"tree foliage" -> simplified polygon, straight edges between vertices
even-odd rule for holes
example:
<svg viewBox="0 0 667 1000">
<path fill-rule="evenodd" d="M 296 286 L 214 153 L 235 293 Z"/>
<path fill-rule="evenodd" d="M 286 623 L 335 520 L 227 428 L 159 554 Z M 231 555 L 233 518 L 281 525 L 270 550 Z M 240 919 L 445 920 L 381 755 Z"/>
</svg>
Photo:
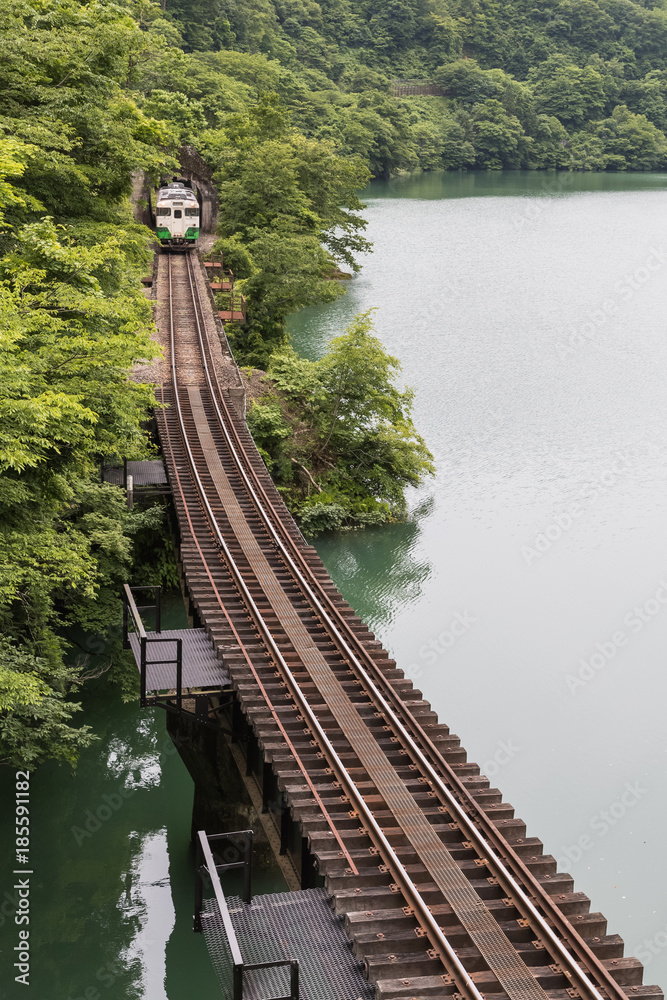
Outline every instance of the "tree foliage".
<svg viewBox="0 0 667 1000">
<path fill-rule="evenodd" d="M 178 130 L 142 110 L 126 87 L 147 49 L 165 47 L 158 39 L 148 42 L 140 22 L 123 6 L 48 0 L 12 4 L 0 0 L 0 77 L 4 97 L 0 123 L 0 523 L 0 762 L 32 768 L 50 757 L 72 763 L 93 737 L 87 728 L 72 724 L 79 705 L 71 699 L 81 684 L 80 668 L 65 659 L 72 628 L 106 632 L 119 622 L 119 588 L 131 572 L 134 538 L 143 531 L 154 532 L 163 524 L 162 509 L 127 511 L 121 492 L 98 481 L 100 462 L 105 456 L 146 454 L 148 444 L 141 424 L 154 401 L 152 389 L 127 377 L 134 363 L 155 357 L 150 306 L 141 293 L 140 278 L 150 262 L 152 236 L 133 221 L 128 202 L 134 169 L 155 174 L 175 164 L 169 145 Z"/>
<path fill-rule="evenodd" d="M 221 194 L 219 245 L 247 301 L 247 324 L 228 331 L 238 358 L 270 373 L 249 420 L 282 489 L 308 529 L 375 522 L 402 516 L 405 488 L 430 471 L 430 457 L 410 420 L 411 396 L 395 388 L 396 361 L 384 354 L 365 316 L 315 365 L 297 358 L 288 346 L 284 322 L 292 311 L 343 293 L 334 277 L 341 262 L 355 271 L 367 246 L 358 192 L 368 179 L 413 169 L 522 168 L 653 170 L 667 165 L 667 9 L 657 0 L 548 0 L 540 5 L 504 0 L 354 0 L 104 0 L 0 0 L 0 530 L 0 624 L 4 635 L 0 673 L 0 759 L 33 764 L 49 756 L 72 761 L 91 735 L 72 724 L 79 671 L 65 665 L 66 638 L 73 628 L 109 629 L 118 616 L 117 586 L 127 578 L 138 551 L 158 550 L 161 572 L 173 578 L 162 510 L 125 511 L 119 495 L 99 482 L 97 466 L 103 455 L 147 453 L 142 419 L 154 402 L 151 391 L 127 378 L 133 363 L 152 357 L 151 316 L 138 282 L 150 259 L 151 234 L 133 221 L 128 200 L 137 170 L 154 181 L 177 171 L 179 148 L 191 143 L 205 159 Z M 422 81 L 421 93 L 401 97 L 395 81 Z"/>
<path fill-rule="evenodd" d="M 229 117 L 225 131 L 227 142 L 216 175 L 220 200 L 219 231 L 223 239 L 216 249 L 227 249 L 237 261 L 242 247 L 240 288 L 248 301 L 247 325 L 232 332 L 231 339 L 240 361 L 260 367 L 267 365 L 271 351 L 285 342 L 285 319 L 294 310 L 315 302 L 329 301 L 341 292 L 339 285 L 327 279 L 340 259 L 357 271 L 356 255 L 370 248 L 360 232 L 366 224 L 356 213 L 362 206 L 356 191 L 368 180 L 368 171 L 359 157 L 339 157 L 330 141 L 307 139 L 291 126 L 290 118 L 275 94 L 264 94 L 244 113 Z"/>
<path fill-rule="evenodd" d="M 310 533 L 344 525 L 378 524 L 405 516 L 405 487 L 418 484 L 424 476 L 433 471 L 432 458 L 411 420 L 413 392 L 396 388 L 394 381 L 401 368 L 397 359 L 387 354 L 372 330 L 371 314 L 359 315 L 344 335 L 334 339 L 325 355 L 316 363 L 300 357 L 289 347 L 274 354 L 261 393 L 250 410 L 248 424 L 284 496 Z"/>
<path fill-rule="evenodd" d="M 385 177 L 399 170 L 457 168 L 469 166 L 583 169 L 649 169 L 665 165 L 665 157 L 635 155 L 631 142 L 625 159 L 622 152 L 583 157 L 582 148 L 599 149 L 599 143 L 582 139 L 579 133 L 595 132 L 595 123 L 611 119 L 617 106 L 643 116 L 662 133 L 667 126 L 667 11 L 663 4 L 628 0 L 551 0 L 539 5 L 498 0 L 376 0 L 285 3 L 281 0 L 215 0 L 213 5 L 184 0 L 167 0 L 166 16 L 179 24 L 195 65 L 201 66 L 200 48 L 229 76 L 259 90 L 274 91 L 292 115 L 293 126 L 310 139 L 330 139 L 339 154 L 362 156 L 375 177 Z M 443 96 L 399 97 L 391 93 L 391 81 L 416 79 L 439 86 Z M 512 139 L 514 125 L 497 112 L 480 117 L 480 106 L 491 100 L 500 101 L 509 119 L 518 119 L 521 131 Z M 205 101 L 200 79 L 197 84 L 183 83 L 184 92 Z"/>
</svg>

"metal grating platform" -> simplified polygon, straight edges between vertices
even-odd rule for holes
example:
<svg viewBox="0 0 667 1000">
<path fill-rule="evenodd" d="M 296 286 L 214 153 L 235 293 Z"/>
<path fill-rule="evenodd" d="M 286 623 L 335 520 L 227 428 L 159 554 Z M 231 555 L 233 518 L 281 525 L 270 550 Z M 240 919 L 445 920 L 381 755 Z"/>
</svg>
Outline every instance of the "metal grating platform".
<svg viewBox="0 0 667 1000">
<path fill-rule="evenodd" d="M 127 474 L 133 477 L 133 487 L 150 486 L 168 486 L 168 481 L 165 466 L 163 460 L 152 460 L 150 461 L 127 461 Z M 125 471 L 123 466 L 105 466 L 103 475 L 104 481 L 112 485 L 125 487 Z"/>
<path fill-rule="evenodd" d="M 176 644 L 165 640 L 182 639 L 182 682 L 183 688 L 221 689 L 230 684 L 230 678 L 207 635 L 205 629 L 164 630 L 159 633 L 151 632 L 146 633 L 148 639 L 155 640 L 147 643 L 146 691 L 163 691 L 176 689 L 176 665 L 172 662 L 151 664 L 151 661 L 174 661 L 176 657 Z M 141 663 L 140 637 L 135 633 L 131 633 L 127 636 L 139 670 Z"/>
<path fill-rule="evenodd" d="M 363 977 L 360 964 L 355 959 L 340 921 L 332 911 L 323 888 L 255 897 L 249 906 L 236 897 L 229 897 L 227 901 L 230 914 L 244 961 L 251 963 L 286 958 L 296 959 L 299 963 L 299 1000 L 371 1000 L 375 990 Z M 204 901 L 202 916 L 203 933 L 225 1000 L 232 1000 L 232 959 L 222 923 L 214 898 Z M 269 969 L 244 972 L 244 1000 L 266 1000 L 288 994 L 288 972 L 284 969 Z"/>
</svg>

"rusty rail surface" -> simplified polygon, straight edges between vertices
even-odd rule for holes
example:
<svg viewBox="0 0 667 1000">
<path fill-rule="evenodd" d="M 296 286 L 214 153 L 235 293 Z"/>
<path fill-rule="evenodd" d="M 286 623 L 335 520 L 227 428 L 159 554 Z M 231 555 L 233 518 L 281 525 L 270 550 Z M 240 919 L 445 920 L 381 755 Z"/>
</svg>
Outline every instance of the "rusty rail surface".
<svg viewBox="0 0 667 1000">
<path fill-rule="evenodd" d="M 208 301 L 200 295 L 201 276 L 190 255 L 163 255 L 169 310 L 170 384 L 163 385 L 159 425 L 182 535 L 181 552 L 192 600 L 224 657 L 246 716 L 311 847 L 371 979 L 380 982 L 381 997 L 460 996 L 477 1000 L 489 993 L 514 1000 L 624 999 L 629 996 L 661 996 L 660 989 L 641 986 L 641 964 L 623 957 L 623 941 L 605 933 L 605 918 L 588 912 L 588 901 L 542 852 L 540 842 L 522 835 L 525 829 L 473 765 L 466 764 L 459 745 L 338 594 L 313 548 L 307 546 L 286 510 L 246 429 L 219 384 L 209 332 Z"/>
</svg>

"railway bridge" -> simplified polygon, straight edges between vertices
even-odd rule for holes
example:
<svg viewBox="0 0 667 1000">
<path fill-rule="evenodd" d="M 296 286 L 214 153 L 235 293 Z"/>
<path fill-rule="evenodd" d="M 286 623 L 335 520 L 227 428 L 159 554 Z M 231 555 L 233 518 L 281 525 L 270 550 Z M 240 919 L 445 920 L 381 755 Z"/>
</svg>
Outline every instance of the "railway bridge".
<svg viewBox="0 0 667 1000">
<path fill-rule="evenodd" d="M 145 633 L 130 593 L 127 600 L 137 629 L 130 639 L 142 669 L 142 700 L 169 708 L 172 725 L 230 732 L 230 751 L 244 771 L 294 891 L 253 901 L 226 900 L 220 888 L 214 829 L 199 831 L 199 872 L 214 888 L 212 900 L 199 887 L 196 917 L 228 996 L 275 997 L 277 967 L 283 965 L 291 977 L 283 995 L 308 997 L 449 998 L 472 1000 L 614 1000 L 662 998 L 659 987 L 643 985 L 640 961 L 623 955 L 623 940 L 607 930 L 606 921 L 525 827 L 427 703 L 337 591 L 313 547 L 306 543 L 269 476 L 245 424 L 239 377 L 218 319 L 205 268 L 195 254 L 158 256 L 152 289 L 165 358 L 158 380 L 158 428 L 179 525 L 182 570 L 197 627 L 186 633 Z M 195 827 L 208 826 L 201 808 Z"/>
</svg>

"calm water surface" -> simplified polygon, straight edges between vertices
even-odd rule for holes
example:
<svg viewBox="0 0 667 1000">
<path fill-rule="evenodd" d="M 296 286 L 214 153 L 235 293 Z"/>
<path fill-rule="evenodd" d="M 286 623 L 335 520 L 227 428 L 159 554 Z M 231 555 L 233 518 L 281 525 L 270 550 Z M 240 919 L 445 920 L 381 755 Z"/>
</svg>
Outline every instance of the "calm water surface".
<svg viewBox="0 0 667 1000">
<path fill-rule="evenodd" d="M 291 327 L 298 351 L 315 358 L 356 313 L 377 306 L 376 331 L 389 351 L 401 359 L 405 382 L 416 389 L 415 421 L 437 459 L 437 476 L 412 496 L 409 523 L 375 531 L 343 533 L 319 541 L 319 550 L 339 586 L 407 671 L 527 823 L 529 835 L 539 836 L 618 933 L 647 964 L 645 982 L 667 985 L 667 874 L 663 850 L 667 811 L 667 230 L 667 176 L 516 174 L 429 175 L 374 184 L 366 191 L 368 234 L 376 249 L 339 303 L 299 313 Z"/>
<path fill-rule="evenodd" d="M 189 838 L 194 784 L 166 732 L 165 713 L 158 709 L 141 710 L 136 704 L 126 704 L 103 682 L 94 682 L 84 697 L 84 710 L 76 720 L 90 724 L 101 740 L 82 755 L 75 775 L 66 766 L 48 765 L 35 771 L 31 783 L 31 940 L 32 952 L 30 986 L 15 984 L 12 951 L 19 938 L 13 920 L 13 825 L 14 773 L 0 768 L 0 845 L 0 1000 L 193 1000 L 212 1000 L 221 995 L 202 936 L 193 934 L 194 867 Z M 165 628 L 188 626 L 179 597 L 165 602 Z M 285 888 L 280 877 L 255 867 L 254 892 Z"/>
<path fill-rule="evenodd" d="M 382 530 L 342 534 L 322 540 L 319 547 L 335 579 L 507 797 L 593 900 L 635 952 L 659 935 L 645 980 L 667 984 L 665 939 L 667 882 L 662 853 L 666 805 L 665 668 L 667 613 L 660 581 L 667 578 L 667 349 L 665 345 L 667 177 L 464 174 L 415 178 L 374 185 L 368 193 L 369 230 L 376 249 L 342 302 L 297 316 L 293 330 L 298 348 L 314 358 L 356 312 L 377 305 L 377 330 L 388 348 L 403 361 L 405 380 L 417 389 L 415 418 L 437 458 L 438 477 L 412 496 L 410 521 Z M 122 704 L 101 685 L 86 694 L 84 717 L 102 737 L 72 776 L 66 767 L 46 766 L 32 780 L 32 977 L 29 989 L 13 983 L 14 926 L 0 914 L 0 1000 L 187 1000 L 219 995 L 202 939 L 192 934 L 191 779 L 166 738 L 163 715 Z M 3 903 L 13 883 L 10 855 L 0 859 Z M 11 814 L 1 810 L 0 844 L 12 841 Z M 12 802 L 13 776 L 1 770 L 2 803 Z M 83 837 L 89 815 L 106 806 L 100 827 Z M 269 872 L 256 888 L 280 887 Z M 120 789 L 133 793 L 115 810 Z"/>
</svg>

